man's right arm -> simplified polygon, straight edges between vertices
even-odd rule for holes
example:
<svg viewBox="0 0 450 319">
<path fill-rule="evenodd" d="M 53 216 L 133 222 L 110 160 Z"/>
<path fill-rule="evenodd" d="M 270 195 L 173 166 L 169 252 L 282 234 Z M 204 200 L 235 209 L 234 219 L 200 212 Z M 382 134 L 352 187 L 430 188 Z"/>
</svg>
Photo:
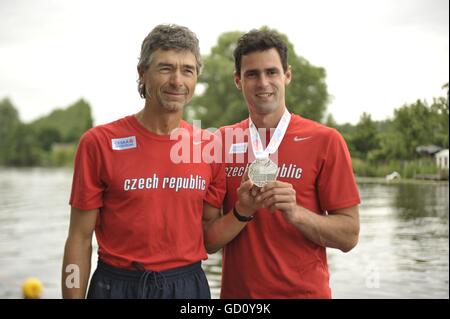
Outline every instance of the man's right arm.
<svg viewBox="0 0 450 319">
<path fill-rule="evenodd" d="M 243 229 L 246 226 L 247 222 L 242 222 L 237 220 L 232 211 L 220 217 L 220 209 L 214 207 L 206 203 L 205 202 L 203 213 L 203 221 L 205 248 L 209 254 L 215 253 L 236 237 Z M 252 215 L 260 208 L 262 203 L 255 200 L 258 190 L 253 186 L 253 182 L 249 180 L 247 172 L 243 176 L 240 186 L 236 190 L 238 199 L 235 206 L 239 214 L 244 216 L 248 216 Z"/>
<path fill-rule="evenodd" d="M 66 241 L 64 255 L 62 273 L 62 294 L 63 298 L 85 298 L 90 274 L 92 247 L 92 238 L 98 213 L 98 209 L 85 211 L 72 207 L 71 212 L 69 231 L 68 237 Z"/>
</svg>

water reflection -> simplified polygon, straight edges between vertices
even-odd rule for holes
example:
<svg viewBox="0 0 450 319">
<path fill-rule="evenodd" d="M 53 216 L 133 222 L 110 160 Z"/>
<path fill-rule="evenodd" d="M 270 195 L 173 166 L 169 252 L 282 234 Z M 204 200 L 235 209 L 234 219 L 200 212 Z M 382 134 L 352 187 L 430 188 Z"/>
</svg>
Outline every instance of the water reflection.
<svg viewBox="0 0 450 319">
<path fill-rule="evenodd" d="M 448 184 L 377 184 L 359 183 L 363 203 L 360 208 L 361 220 L 360 242 L 354 250 L 346 254 L 330 248 L 328 254 L 333 294 L 335 298 L 449 298 L 449 263 Z M 28 169 L 24 170 L 0 170 L 0 298 L 20 298 L 20 284 L 29 276 L 36 276 L 44 283 L 44 298 L 60 298 L 60 270 L 64 243 L 67 233 L 69 212 L 68 201 L 72 171 L 63 169 Z M 219 297 L 221 273 L 221 253 L 216 253 L 203 263 L 210 284 L 213 298 Z M 96 264 L 96 258 L 94 254 L 92 269 Z"/>
<path fill-rule="evenodd" d="M 334 250 L 328 250 L 334 296 L 340 298 L 448 298 L 449 268 L 448 258 L 449 254 L 448 235 L 448 184 L 359 184 L 362 200 L 361 211 L 361 232 L 359 245 L 347 255 Z M 346 267 L 351 270 L 344 273 Z"/>
<path fill-rule="evenodd" d="M 449 221 L 448 214 L 449 210 L 448 203 L 448 185 L 424 184 L 417 185 L 399 185 L 397 195 L 395 199 L 395 205 L 398 209 L 398 222 L 396 228 L 395 245 L 398 258 L 397 266 L 399 270 L 399 278 L 405 288 L 424 297 L 438 297 L 437 293 L 431 289 L 425 289 L 416 292 L 416 286 L 421 282 L 426 282 L 429 288 L 446 283 L 448 296 L 448 284 L 449 280 L 448 263 L 449 245 L 448 247 Z"/>
<path fill-rule="evenodd" d="M 448 197 L 448 184 L 399 184 L 397 188 L 394 205 L 397 207 L 399 212 L 398 217 L 406 220 L 427 217 L 437 217 L 448 221 L 448 200 L 444 200 Z"/>
</svg>

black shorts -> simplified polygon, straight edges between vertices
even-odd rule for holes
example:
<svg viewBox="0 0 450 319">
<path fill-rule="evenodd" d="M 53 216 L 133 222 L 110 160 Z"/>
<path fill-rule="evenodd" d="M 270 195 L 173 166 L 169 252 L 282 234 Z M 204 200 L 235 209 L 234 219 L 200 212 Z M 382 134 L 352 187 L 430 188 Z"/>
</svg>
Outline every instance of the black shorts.
<svg viewBox="0 0 450 319">
<path fill-rule="evenodd" d="M 105 263 L 99 260 L 97 268 L 94 273 L 91 280 L 88 292 L 87 299 L 194 299 L 211 299 L 210 288 L 208 282 L 200 262 L 195 263 L 190 265 L 158 272 L 139 270 L 131 270 L 118 268 Z"/>
</svg>

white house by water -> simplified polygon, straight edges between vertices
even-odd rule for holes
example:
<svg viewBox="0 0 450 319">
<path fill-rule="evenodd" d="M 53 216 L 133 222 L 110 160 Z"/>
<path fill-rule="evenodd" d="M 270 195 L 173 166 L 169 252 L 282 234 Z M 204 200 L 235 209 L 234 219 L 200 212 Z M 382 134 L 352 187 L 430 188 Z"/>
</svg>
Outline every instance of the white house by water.
<svg viewBox="0 0 450 319">
<path fill-rule="evenodd" d="M 441 169 L 449 170 L 449 149 L 445 149 L 436 153 L 435 156 L 437 166 Z"/>
</svg>

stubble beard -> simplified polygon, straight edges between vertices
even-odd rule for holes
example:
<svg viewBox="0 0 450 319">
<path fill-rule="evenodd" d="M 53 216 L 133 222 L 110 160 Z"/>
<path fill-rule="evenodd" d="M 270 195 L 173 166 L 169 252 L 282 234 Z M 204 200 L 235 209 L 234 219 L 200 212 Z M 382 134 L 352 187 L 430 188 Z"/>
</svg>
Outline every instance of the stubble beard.
<svg viewBox="0 0 450 319">
<path fill-rule="evenodd" d="M 170 113 L 174 113 L 182 111 L 187 104 L 188 104 L 191 99 L 187 99 L 187 98 L 182 101 L 168 101 L 163 95 L 163 93 L 157 93 L 156 96 L 157 101 L 163 111 Z"/>
</svg>

